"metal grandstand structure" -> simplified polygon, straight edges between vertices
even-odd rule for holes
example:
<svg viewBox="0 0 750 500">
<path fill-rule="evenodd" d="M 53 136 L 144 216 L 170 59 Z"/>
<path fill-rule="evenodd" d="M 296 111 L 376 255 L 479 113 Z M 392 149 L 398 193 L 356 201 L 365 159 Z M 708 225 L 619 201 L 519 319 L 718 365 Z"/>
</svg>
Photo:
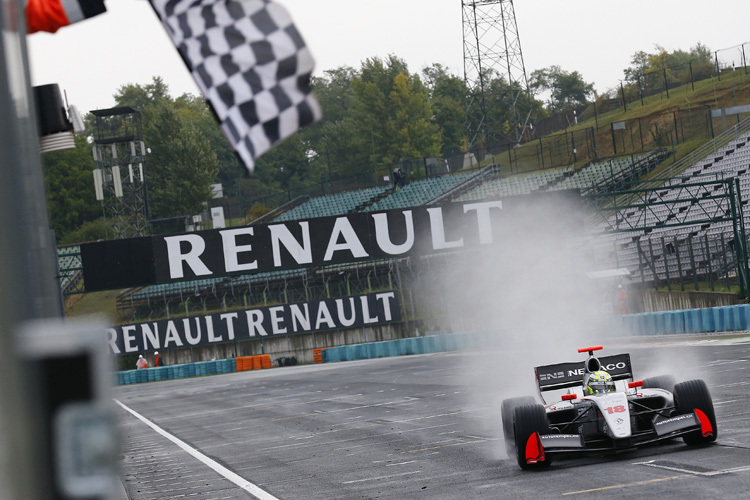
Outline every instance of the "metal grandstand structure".
<svg viewBox="0 0 750 500">
<path fill-rule="evenodd" d="M 721 173 L 707 176 L 662 179 L 663 185 L 608 193 L 593 193 L 586 196 L 598 207 L 603 218 L 589 226 L 598 243 L 592 244 L 592 261 L 630 269 L 636 281 L 671 287 L 677 282 L 684 291 L 686 283 L 692 282 L 697 290 L 700 283 L 708 283 L 713 291 L 715 284 L 723 281 L 727 289 L 730 282 L 738 284 L 740 296 L 745 298 L 750 290 L 750 271 L 748 267 L 747 238 L 744 221 L 743 206 L 748 201 L 743 199 L 739 178 L 732 176 L 726 178 Z"/>
<path fill-rule="evenodd" d="M 149 233 L 147 193 L 145 171 L 146 149 L 143 139 L 141 113 L 129 106 L 91 111 L 95 118 L 95 126 L 93 152 L 96 167 L 94 174 L 97 199 L 101 201 L 108 228 L 113 231 L 112 239 L 143 236 Z"/>
<path fill-rule="evenodd" d="M 487 97 L 490 91 L 490 79 L 499 76 L 506 80 L 511 93 L 510 100 L 513 104 L 513 115 L 515 124 L 523 123 L 523 128 L 519 129 L 515 126 L 514 142 L 518 142 L 529 120 L 529 116 L 522 116 L 516 106 L 519 95 L 528 92 L 528 84 L 516 19 L 513 0 L 486 0 L 466 1 L 462 2 L 464 70 L 464 79 L 469 92 L 467 107 L 467 116 L 472 117 L 467 124 L 467 135 L 470 145 L 500 139 L 499 124 L 489 123 Z"/>
</svg>

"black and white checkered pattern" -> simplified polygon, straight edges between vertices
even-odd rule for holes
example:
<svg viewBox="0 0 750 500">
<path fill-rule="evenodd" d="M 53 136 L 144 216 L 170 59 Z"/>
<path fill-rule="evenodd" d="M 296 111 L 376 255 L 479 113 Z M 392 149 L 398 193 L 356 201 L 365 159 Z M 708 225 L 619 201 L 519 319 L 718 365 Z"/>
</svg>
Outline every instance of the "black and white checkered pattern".
<svg viewBox="0 0 750 500">
<path fill-rule="evenodd" d="M 254 168 L 255 159 L 279 142 L 293 134 L 300 128 L 321 119 L 321 110 L 310 89 L 310 79 L 314 63 L 312 56 L 285 9 L 275 2 L 267 0 L 151 0 L 154 8 L 191 72 L 205 99 L 210 103 L 233 147 L 250 171 Z"/>
</svg>

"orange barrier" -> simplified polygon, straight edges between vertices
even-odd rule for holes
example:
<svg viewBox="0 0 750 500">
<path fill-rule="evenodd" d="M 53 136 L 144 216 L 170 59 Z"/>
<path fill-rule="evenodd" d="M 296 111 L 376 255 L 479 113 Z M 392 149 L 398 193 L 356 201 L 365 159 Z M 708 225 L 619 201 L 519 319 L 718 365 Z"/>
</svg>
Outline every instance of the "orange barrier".
<svg viewBox="0 0 750 500">
<path fill-rule="evenodd" d="M 269 354 L 239 357 L 236 358 L 236 370 L 237 372 L 241 371 L 254 370 L 266 368 L 270 368 L 272 366 L 270 356 Z"/>
<path fill-rule="evenodd" d="M 313 363 L 322 363 L 322 350 L 327 349 L 328 348 L 316 348 L 314 349 L 313 350 Z"/>
<path fill-rule="evenodd" d="M 261 368 L 271 368 L 272 365 L 270 355 L 266 354 L 259 356 L 261 359 Z"/>
</svg>

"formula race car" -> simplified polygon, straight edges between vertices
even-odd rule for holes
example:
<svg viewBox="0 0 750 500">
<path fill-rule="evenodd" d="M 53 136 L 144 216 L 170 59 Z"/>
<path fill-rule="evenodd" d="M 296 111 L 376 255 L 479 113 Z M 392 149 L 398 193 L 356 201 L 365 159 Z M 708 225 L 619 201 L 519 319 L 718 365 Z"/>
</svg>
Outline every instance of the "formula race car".
<svg viewBox="0 0 750 500">
<path fill-rule="evenodd" d="M 578 452 L 601 452 L 626 450 L 680 436 L 689 445 L 709 444 L 717 438 L 717 426 L 711 397 L 704 380 L 695 379 L 676 384 L 674 377 L 667 375 L 634 381 L 629 354 L 610 355 L 599 358 L 593 355 L 603 346 L 579 348 L 578 353 L 589 353 L 587 361 L 540 366 L 535 368 L 538 393 L 544 405 L 540 404 L 531 396 L 503 400 L 501 408 L 502 420 L 508 454 L 515 453 L 519 466 L 523 469 L 547 467 L 553 456 Z M 547 403 L 543 394 L 551 391 L 566 392 L 559 402 Z"/>
</svg>

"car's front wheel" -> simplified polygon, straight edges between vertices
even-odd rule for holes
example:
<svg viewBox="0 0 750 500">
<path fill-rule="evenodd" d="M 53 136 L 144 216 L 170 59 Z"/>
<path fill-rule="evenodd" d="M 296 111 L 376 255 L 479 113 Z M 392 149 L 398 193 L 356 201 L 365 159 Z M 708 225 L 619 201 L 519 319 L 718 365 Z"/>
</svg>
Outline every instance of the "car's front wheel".
<svg viewBox="0 0 750 500">
<path fill-rule="evenodd" d="M 718 432 L 712 400 L 707 385 L 703 380 L 695 379 L 676 384 L 674 388 L 674 397 L 676 412 L 678 414 L 687 414 L 695 412 L 696 410 L 702 412 L 711 427 L 710 432 L 704 432 L 700 430 L 684 435 L 683 439 L 687 445 L 693 445 L 708 444 L 717 438 Z"/>
<path fill-rule="evenodd" d="M 519 466 L 524 469 L 547 467 L 550 463 L 550 456 L 545 454 L 542 446 L 540 436 L 549 434 L 550 430 L 545 410 L 543 406 L 539 404 L 516 406 L 513 415 L 513 424 L 516 455 Z"/>
<path fill-rule="evenodd" d="M 524 405 L 532 405 L 536 403 L 535 399 L 530 396 L 509 398 L 502 401 L 501 406 L 501 414 L 504 437 L 507 452 L 510 457 L 514 449 L 513 416 L 515 408 Z"/>
</svg>

